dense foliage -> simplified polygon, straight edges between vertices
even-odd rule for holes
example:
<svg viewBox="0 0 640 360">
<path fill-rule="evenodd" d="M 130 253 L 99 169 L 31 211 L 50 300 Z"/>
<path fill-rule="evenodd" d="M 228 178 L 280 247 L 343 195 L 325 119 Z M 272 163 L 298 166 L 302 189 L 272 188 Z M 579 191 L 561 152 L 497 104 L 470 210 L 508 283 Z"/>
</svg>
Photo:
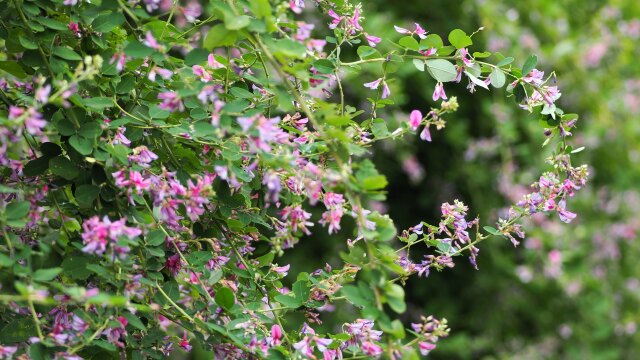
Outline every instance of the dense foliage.
<svg viewBox="0 0 640 360">
<path fill-rule="evenodd" d="M 579 116 L 564 112 L 555 104 L 561 96 L 554 73 L 539 71 L 535 54 L 518 59 L 472 47 L 479 33 L 451 30 L 444 40 L 418 23 L 369 29 L 362 5 L 345 1 L 215 1 L 203 5 L 160 2 L 13 0 L 0 11 L 3 56 L 0 111 L 2 223 L 4 243 L 0 257 L 2 293 L 0 356 L 12 357 L 26 352 L 32 358 L 161 358 L 175 351 L 192 351 L 193 344 L 215 358 L 416 358 L 432 351 L 449 332 L 447 320 L 407 310 L 403 285 L 466 260 L 477 268 L 478 244 L 490 237 L 517 245 L 525 238 L 522 220 L 545 212 L 567 223 L 575 219 L 570 198 L 587 183 L 587 167 L 572 164 L 571 155 L 582 151 L 568 144 Z M 439 217 L 430 222 L 415 214 L 409 227 L 399 232 L 379 204 L 386 199 L 388 180 L 371 161 L 379 142 L 436 141 L 460 104 L 447 90 L 465 86 L 471 93 L 503 88 L 513 106 L 534 114 L 539 139 L 547 153 L 529 187 L 494 219 L 482 222 L 461 200 L 449 199 L 437 206 Z M 311 271 L 296 270 L 290 265 L 299 245 L 316 240 L 320 233 L 332 235 L 332 251 L 342 260 Z M 428 90 L 433 105 L 422 104 L 408 114 L 393 113 L 396 89 L 409 71 Z M 368 98 L 360 103 L 347 101 L 364 90 Z M 304 21 L 306 15 L 323 19 L 313 25 Z"/>
</svg>

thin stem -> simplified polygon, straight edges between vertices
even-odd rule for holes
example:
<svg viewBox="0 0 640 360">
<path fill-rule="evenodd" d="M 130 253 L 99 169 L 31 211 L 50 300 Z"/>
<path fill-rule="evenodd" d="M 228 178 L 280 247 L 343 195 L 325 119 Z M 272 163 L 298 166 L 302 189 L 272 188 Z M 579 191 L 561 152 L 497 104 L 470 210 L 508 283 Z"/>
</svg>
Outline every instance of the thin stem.
<svg viewBox="0 0 640 360">
<path fill-rule="evenodd" d="M 168 296 L 160 286 L 156 283 L 155 286 L 157 289 L 169 303 L 181 313 L 181 315 L 191 322 L 194 322 L 194 319 L 189 315 L 179 306 Z"/>
<path fill-rule="evenodd" d="M 35 310 L 33 302 L 30 295 L 26 298 L 28 305 L 28 306 L 36 327 L 36 331 L 38 336 L 41 341 L 44 341 L 44 337 L 42 332 L 41 325 L 40 321 Z"/>
</svg>

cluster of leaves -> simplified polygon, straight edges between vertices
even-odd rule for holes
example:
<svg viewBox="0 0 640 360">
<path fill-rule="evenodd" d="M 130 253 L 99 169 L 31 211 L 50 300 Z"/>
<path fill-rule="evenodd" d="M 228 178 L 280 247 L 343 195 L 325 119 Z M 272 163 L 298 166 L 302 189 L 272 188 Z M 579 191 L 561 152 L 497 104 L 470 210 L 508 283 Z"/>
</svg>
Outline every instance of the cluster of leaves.
<svg viewBox="0 0 640 360">
<path fill-rule="evenodd" d="M 463 253 L 475 264 L 478 243 L 492 236 L 512 239 L 525 236 L 517 221 L 537 212 L 557 212 L 567 223 L 576 215 L 566 210 L 566 202 L 586 181 L 586 168 L 571 166 L 570 130 L 578 118 L 554 105 L 560 92 L 536 68 L 537 57 L 531 56 L 518 68 L 512 58 L 486 52 L 468 53 L 473 37 L 456 28 L 447 37 L 449 44 L 415 24 L 415 31 L 397 27 L 399 41 L 378 38 L 364 31 L 361 5 L 340 1 L 319 1 L 313 9 L 301 1 L 215 1 L 203 8 L 198 4 L 180 5 L 177 1 L 166 8 L 155 0 L 126 4 L 120 0 L 88 1 L 13 1 L 1 11 L 4 58 L 0 62 L 1 78 L 0 138 L 2 251 L 0 258 L 4 330 L 0 335 L 0 357 L 26 352 L 31 358 L 85 358 L 123 355 L 133 358 L 162 358 L 178 347 L 190 352 L 194 341 L 219 358 L 340 358 L 345 354 L 357 357 L 415 358 L 429 353 L 448 332 L 446 320 L 415 315 L 409 330 L 395 315 L 406 312 L 402 283 L 410 276 L 451 267 Z M 493 227 L 466 220 L 468 209 L 461 201 L 441 204 L 442 220 L 436 225 L 422 223 L 399 234 L 389 216 L 370 210 L 372 201 L 384 200 L 387 181 L 368 158 L 373 142 L 389 139 L 398 140 L 422 127 L 421 139 L 431 140 L 430 128 L 441 130 L 447 124 L 443 116 L 458 109 L 456 98 L 447 99 L 443 83 L 460 82 L 465 78 L 470 90 L 505 87 L 520 106 L 541 116 L 547 144 L 555 146 L 548 169 L 533 186 L 533 190 Z M 423 115 L 418 108 L 392 132 L 381 115 L 394 102 L 387 84 L 405 61 L 435 80 L 434 101 L 445 99 Z M 345 235 L 348 250 L 340 254 L 344 264 L 288 278 L 287 256 L 299 241 L 310 241 L 312 230 Z M 366 110 L 345 104 L 343 73 L 359 73 L 371 65 L 379 78 L 363 85 L 376 92 Z M 335 307 L 351 309 L 356 315 L 341 328 L 322 335 L 312 328 Z M 294 19 L 303 11 L 325 14 L 332 34 L 322 39 L 310 38 L 314 26 Z M 431 254 L 409 254 L 415 244 L 427 244 Z M 358 57 L 351 60 L 347 50 L 354 48 Z M 311 214 L 321 208 L 320 219 Z"/>
</svg>

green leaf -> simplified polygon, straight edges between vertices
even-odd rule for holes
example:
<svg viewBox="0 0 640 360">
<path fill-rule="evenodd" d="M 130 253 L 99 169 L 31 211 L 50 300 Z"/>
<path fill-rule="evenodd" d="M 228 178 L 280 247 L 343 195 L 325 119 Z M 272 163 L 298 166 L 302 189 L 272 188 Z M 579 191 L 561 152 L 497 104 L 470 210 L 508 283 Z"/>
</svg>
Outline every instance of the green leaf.
<svg viewBox="0 0 640 360">
<path fill-rule="evenodd" d="M 417 70 L 422 71 L 420 72 L 424 71 L 425 67 L 425 61 L 420 59 L 413 59 L 412 61 Z"/>
<path fill-rule="evenodd" d="M 100 189 L 98 186 L 85 184 L 77 187 L 74 194 L 77 202 L 83 208 L 89 207 L 93 204 L 94 200 L 98 197 L 100 193 Z"/>
<path fill-rule="evenodd" d="M 357 52 L 358 56 L 362 59 L 374 58 L 377 57 L 381 56 L 379 52 L 375 48 L 368 46 L 364 45 L 359 47 L 358 46 Z"/>
<path fill-rule="evenodd" d="M 69 140 L 69 144 L 82 155 L 90 155 L 93 151 L 93 142 L 90 140 L 83 137 L 77 135 L 73 135 Z"/>
<path fill-rule="evenodd" d="M 325 59 L 320 59 L 313 62 L 312 66 L 313 66 L 315 70 L 322 74 L 332 74 L 335 70 L 335 65 L 332 61 Z"/>
<path fill-rule="evenodd" d="M 484 52 L 474 52 L 473 54 L 473 58 L 486 58 L 491 56 L 492 55 L 491 52 L 486 51 Z"/>
<path fill-rule="evenodd" d="M 494 68 L 490 75 L 491 85 L 496 88 L 500 88 L 504 85 L 506 81 L 506 77 L 503 71 L 498 68 Z"/>
<path fill-rule="evenodd" d="M 130 325 L 140 330 L 141 330 L 145 331 L 146 329 L 145 325 L 142 322 L 138 317 L 129 312 L 123 312 L 122 314 L 128 321 L 128 325 Z"/>
<path fill-rule="evenodd" d="M 454 46 L 458 49 L 464 48 L 469 46 L 473 44 L 471 38 L 463 31 L 459 29 L 454 29 L 449 33 L 448 38 L 450 44 Z"/>
<path fill-rule="evenodd" d="M 152 54 L 154 50 L 137 41 L 132 41 L 125 47 L 124 52 L 125 54 L 134 58 L 143 58 L 147 57 Z"/>
<path fill-rule="evenodd" d="M 203 43 L 203 47 L 209 50 L 212 50 L 218 47 L 225 46 L 229 46 L 234 45 L 237 37 L 237 32 L 228 30 L 223 24 L 217 24 L 210 29 L 207 34 L 205 38 Z"/>
<path fill-rule="evenodd" d="M 426 60 L 427 68 L 430 74 L 436 81 L 443 82 L 449 82 L 455 80 L 457 75 L 457 71 L 454 65 L 449 61 L 442 59 L 433 59 L 431 60 Z"/>
<path fill-rule="evenodd" d="M 251 12 L 259 18 L 263 18 L 271 16 L 272 12 L 271 6 L 269 2 L 269 0 L 249 0 Z"/>
<path fill-rule="evenodd" d="M 54 175 L 57 175 L 65 179 L 70 180 L 74 179 L 75 177 L 79 175 L 79 169 L 67 158 L 63 156 L 58 156 L 49 160 L 49 168 Z"/>
<path fill-rule="evenodd" d="M 406 37 L 402 37 L 399 41 L 399 45 L 400 45 L 411 50 L 418 51 L 420 47 L 420 45 L 416 39 L 411 36 L 404 36 Z"/>
<path fill-rule="evenodd" d="M 220 287 L 216 292 L 214 298 L 215 302 L 221 307 L 228 312 L 232 308 L 235 303 L 235 296 L 232 290 L 226 287 Z"/>
<path fill-rule="evenodd" d="M 57 275 L 61 273 L 63 269 L 60 267 L 54 267 L 56 268 L 43 269 L 39 269 L 35 271 L 33 275 L 33 279 L 37 281 L 42 281 L 44 282 L 53 280 Z"/>
<path fill-rule="evenodd" d="M 113 105 L 113 101 L 111 98 L 107 97 L 94 97 L 92 98 L 87 98 L 82 100 L 82 103 L 87 107 L 92 110 L 99 112 L 106 108 L 114 106 Z"/>
<path fill-rule="evenodd" d="M 16 61 L 0 61 L 0 70 L 6 71 L 8 73 L 18 78 L 26 78 L 28 75 L 25 71 L 21 64 L 20 64 Z"/>
<path fill-rule="evenodd" d="M 38 49 L 38 44 L 34 41 L 33 41 L 28 38 L 24 36 L 19 36 L 18 38 L 20 43 L 24 48 L 32 50 Z"/>
<path fill-rule="evenodd" d="M 239 30 L 249 25 L 251 19 L 249 16 L 245 15 L 242 15 L 238 16 L 233 16 L 229 18 L 225 18 L 224 22 L 225 26 L 228 30 Z"/>
<path fill-rule="evenodd" d="M 538 60 L 536 55 L 530 55 L 526 60 L 522 68 L 522 77 L 526 76 L 534 69 L 536 65 Z"/>
<path fill-rule="evenodd" d="M 26 217 L 30 209 L 30 202 L 26 201 L 15 201 L 6 206 L 5 211 L 5 215 L 8 220 L 17 220 Z"/>
<path fill-rule="evenodd" d="M 267 41 L 267 45 L 271 48 L 274 54 L 292 58 L 300 59 L 305 57 L 307 49 L 304 45 L 296 41 L 286 38 L 282 39 Z"/>
<path fill-rule="evenodd" d="M 496 228 L 489 226 L 484 226 L 483 229 L 489 233 L 493 235 L 500 235 L 500 233 Z"/>
<path fill-rule="evenodd" d="M 7 322 L 5 326 L 0 329 L 0 344 L 12 344 L 25 341 L 34 336 L 37 336 L 36 328 L 32 319 L 28 317 L 18 317 L 13 320 L 8 322 Z"/>
<path fill-rule="evenodd" d="M 299 307 L 302 305 L 302 301 L 292 296 L 286 295 L 281 295 L 276 295 L 274 298 L 275 300 L 286 307 L 290 308 L 294 308 L 294 309 Z"/>
<path fill-rule="evenodd" d="M 68 25 L 62 22 L 52 19 L 44 17 L 38 17 L 34 20 L 36 20 L 41 24 L 49 28 L 56 30 L 63 31 L 68 30 Z"/>
<path fill-rule="evenodd" d="M 111 31 L 117 27 L 123 24 L 126 20 L 123 14 L 117 11 L 106 14 L 102 14 L 95 18 L 91 24 L 93 29 L 97 32 L 107 33 Z"/>
<path fill-rule="evenodd" d="M 508 57 L 503 59 L 495 66 L 500 67 L 502 67 L 511 64 L 514 60 L 514 58 L 512 57 Z"/>
<path fill-rule="evenodd" d="M 65 47 L 58 46 L 53 49 L 53 55 L 57 56 L 63 59 L 73 61 L 81 61 L 82 57 L 72 49 Z"/>
<path fill-rule="evenodd" d="M 30 161 L 24 166 L 23 171 L 24 176 L 37 176 L 43 174 L 49 167 L 49 157 L 43 156 L 36 159 Z"/>
<path fill-rule="evenodd" d="M 61 265 L 63 269 L 65 275 L 71 277 L 72 279 L 83 280 L 89 277 L 92 272 L 87 269 L 87 265 L 93 260 L 88 257 L 80 255 L 73 255 L 69 256 L 67 255 Z"/>
<path fill-rule="evenodd" d="M 98 136 L 102 134 L 102 127 L 96 122 L 88 122 L 83 124 L 82 124 L 79 130 L 78 129 L 78 134 L 86 138 L 90 139 L 94 139 L 98 137 Z M 107 107 L 111 106 L 112 105 L 108 105 Z M 110 99 L 108 98 L 103 98 L 106 99 Z"/>
<path fill-rule="evenodd" d="M 147 243 L 152 246 L 159 246 L 163 244 L 164 244 L 166 236 L 164 232 L 161 230 L 152 230 L 147 234 L 146 239 Z"/>
<path fill-rule="evenodd" d="M 420 40 L 420 45 L 421 49 L 435 48 L 438 49 L 444 46 L 443 42 L 440 36 L 436 34 L 430 34 L 424 39 Z"/>
</svg>

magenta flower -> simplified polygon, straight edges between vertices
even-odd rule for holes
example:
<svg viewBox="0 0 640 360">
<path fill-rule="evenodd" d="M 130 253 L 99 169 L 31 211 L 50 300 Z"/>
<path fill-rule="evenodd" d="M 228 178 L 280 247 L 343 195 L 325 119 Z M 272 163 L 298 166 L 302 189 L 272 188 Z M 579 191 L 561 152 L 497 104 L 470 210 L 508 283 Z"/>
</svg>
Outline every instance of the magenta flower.
<svg viewBox="0 0 640 360">
<path fill-rule="evenodd" d="M 411 35 L 415 34 L 416 35 L 421 39 L 422 39 L 426 38 L 426 34 L 427 32 L 417 23 L 415 23 L 415 29 L 413 32 L 405 28 L 404 28 L 394 25 L 394 28 L 398 33 L 407 35 Z"/>
<path fill-rule="evenodd" d="M 201 81 L 206 82 L 211 81 L 212 79 L 212 74 L 207 71 L 203 66 L 199 65 L 193 65 L 192 67 L 192 71 L 194 75 L 200 77 Z"/>
<path fill-rule="evenodd" d="M 405 34 L 409 35 L 413 33 L 409 30 L 405 28 L 404 28 L 394 25 L 394 29 L 397 30 L 395 31 L 401 34 Z"/>
<path fill-rule="evenodd" d="M 342 20 L 342 17 L 337 14 L 333 9 L 329 9 L 328 14 L 333 20 L 329 26 L 330 29 L 334 29 L 339 25 Z"/>
<path fill-rule="evenodd" d="M 176 92 L 172 91 L 163 92 L 158 94 L 157 98 L 164 101 L 158 105 L 159 108 L 165 110 L 172 112 L 176 111 L 176 110 L 180 111 L 184 111 L 184 106 L 179 96 Z"/>
<path fill-rule="evenodd" d="M 558 202 L 557 208 L 558 214 L 562 222 L 569 223 L 574 219 L 578 216 L 574 213 L 567 210 L 566 209 L 566 201 L 563 199 Z"/>
<path fill-rule="evenodd" d="M 420 342 L 419 344 L 419 348 L 421 355 L 425 356 L 429 354 L 429 352 L 436 348 L 436 345 L 428 342 Z"/>
<path fill-rule="evenodd" d="M 409 120 L 409 126 L 414 132 L 419 127 L 421 123 L 423 118 L 422 113 L 418 110 L 414 110 L 410 113 Z"/>
<path fill-rule="evenodd" d="M 101 255 L 106 251 L 108 245 L 116 242 L 121 237 L 126 237 L 132 240 L 143 232 L 139 229 L 125 226 L 126 219 L 123 218 L 117 221 L 111 222 L 106 215 L 101 222 L 97 215 L 86 220 L 83 224 L 83 232 L 81 236 L 85 246 L 82 250 L 83 252 Z"/>
<path fill-rule="evenodd" d="M 48 102 L 49 97 L 51 90 L 51 86 L 52 85 L 48 84 L 46 85 L 41 87 L 36 91 L 35 96 L 36 100 L 41 103 L 44 104 Z"/>
<path fill-rule="evenodd" d="M 419 38 L 424 39 L 426 38 L 426 35 L 427 31 L 426 31 L 417 23 L 415 23 L 415 27 L 416 27 L 414 32 Z"/>
<path fill-rule="evenodd" d="M 191 1 L 184 7 L 182 9 L 183 14 L 188 22 L 190 23 L 194 23 L 202 13 L 202 6 L 196 1 Z"/>
<path fill-rule="evenodd" d="M 438 82 L 435 87 L 433 95 L 433 99 L 434 101 L 438 101 L 440 99 L 446 100 L 447 98 L 442 82 Z"/>
<path fill-rule="evenodd" d="M 117 64 L 115 65 L 117 72 L 121 72 L 126 64 L 126 58 L 124 54 L 125 53 L 119 52 L 121 53 L 115 53 L 112 57 L 109 62 L 111 64 Z"/>
<path fill-rule="evenodd" d="M 148 167 L 150 163 L 159 157 L 145 146 L 139 146 L 133 149 L 133 154 L 129 156 L 129 160 L 143 167 Z"/>
<path fill-rule="evenodd" d="M 472 67 L 474 64 L 469 55 L 469 53 L 467 49 L 465 48 L 463 48 L 459 50 L 459 54 L 465 65 L 465 66 L 470 67 Z"/>
<path fill-rule="evenodd" d="M 543 82 L 544 72 L 540 71 L 536 69 L 533 69 L 521 79 L 525 82 L 533 84 L 537 86 L 541 86 Z"/>
<path fill-rule="evenodd" d="M 153 36 L 151 32 L 149 31 L 147 31 L 143 44 L 146 45 L 146 46 L 156 50 L 160 50 L 161 48 L 161 46 Z"/>
<path fill-rule="evenodd" d="M 425 141 L 430 142 L 432 141 L 431 135 L 429 130 L 429 126 L 425 126 L 419 136 L 420 138 L 421 139 Z"/>
<path fill-rule="evenodd" d="M 370 47 L 376 47 L 377 44 L 381 42 L 381 38 L 365 33 L 365 37 Z"/>
<path fill-rule="evenodd" d="M 274 324 L 271 328 L 271 339 L 273 346 L 276 346 L 280 344 L 282 340 L 283 336 L 283 332 L 280 326 L 276 324 Z"/>
<path fill-rule="evenodd" d="M 361 31 L 362 29 L 361 25 L 359 24 L 360 16 L 359 9 L 357 6 L 351 19 L 349 19 L 349 23 L 354 29 L 355 30 L 351 32 L 353 33 L 356 31 Z"/>
<path fill-rule="evenodd" d="M 208 56 L 208 60 L 207 62 L 209 67 L 213 68 L 211 69 L 216 69 L 225 68 L 225 65 L 224 65 L 218 61 L 217 60 L 214 55 L 215 54 L 209 54 Z"/>
<path fill-rule="evenodd" d="M 292 11 L 297 14 L 299 14 L 301 13 L 303 8 L 305 7 L 304 0 L 290 0 L 289 2 L 289 6 Z"/>
<path fill-rule="evenodd" d="M 372 82 L 366 83 L 363 86 L 373 90 L 378 88 L 383 79 L 381 78 L 378 79 Z"/>
<path fill-rule="evenodd" d="M 382 83 L 383 87 L 381 97 L 383 99 L 388 98 L 390 95 L 390 90 L 386 82 L 387 81 L 383 81 Z"/>
<path fill-rule="evenodd" d="M 163 78 L 164 80 L 168 80 L 169 79 L 173 76 L 173 72 L 167 69 L 162 68 L 157 66 L 154 66 L 150 71 L 148 77 L 148 78 L 151 82 L 156 80 L 156 74 Z"/>
<path fill-rule="evenodd" d="M 187 352 L 190 352 L 192 348 L 192 347 L 189 343 L 187 336 L 187 332 L 188 331 L 184 330 L 183 337 L 181 341 L 180 342 L 179 346 Z"/>
</svg>

